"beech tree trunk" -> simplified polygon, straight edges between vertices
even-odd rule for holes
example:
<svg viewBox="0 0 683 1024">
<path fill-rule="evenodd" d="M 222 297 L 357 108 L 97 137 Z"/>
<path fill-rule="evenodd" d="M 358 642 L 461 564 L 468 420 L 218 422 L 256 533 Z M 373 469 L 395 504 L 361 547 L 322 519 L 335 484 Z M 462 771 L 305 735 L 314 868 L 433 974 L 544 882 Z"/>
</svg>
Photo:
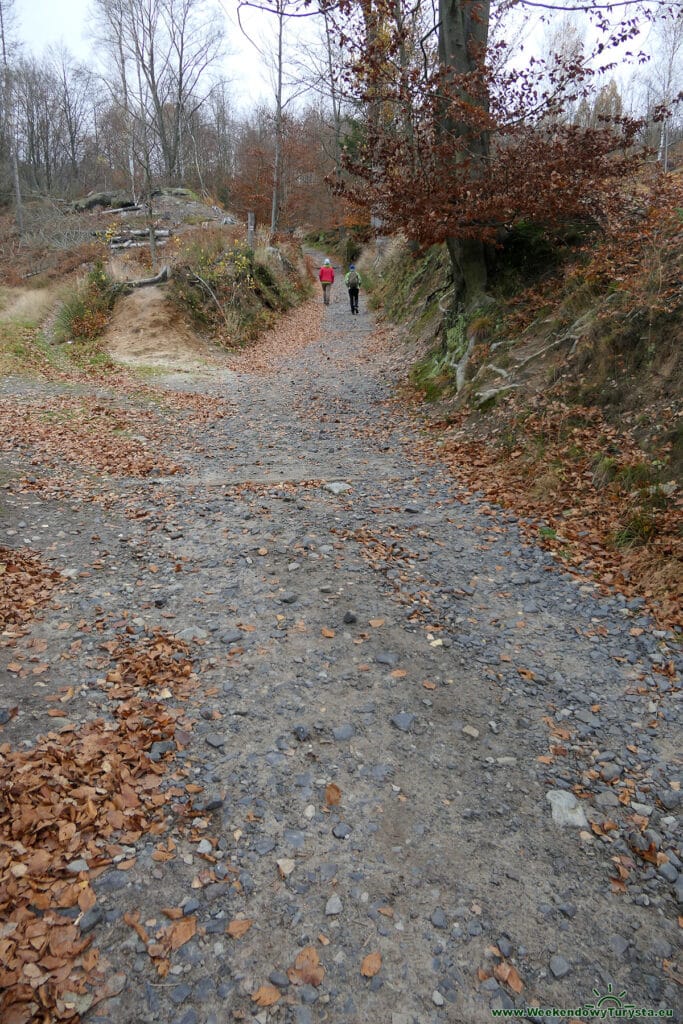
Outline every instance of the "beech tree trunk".
<svg viewBox="0 0 683 1024">
<path fill-rule="evenodd" d="M 490 0 L 439 0 L 439 61 L 445 72 L 446 82 L 462 95 L 463 90 L 455 84 L 456 76 L 476 73 L 481 61 L 485 59 L 488 36 Z M 485 294 L 487 276 L 484 244 L 480 241 L 452 236 L 447 238 L 447 246 L 452 265 L 456 307 L 465 311 L 476 307 Z M 455 142 L 454 159 L 456 165 L 464 160 L 465 152 L 469 159 L 474 158 L 471 174 L 476 175 L 489 159 L 489 138 L 484 134 L 474 138 L 455 118 L 446 98 L 440 126 L 441 134 Z M 464 94 L 468 101 L 480 104 L 484 102 L 478 94 L 474 97 Z M 457 140 L 463 138 L 463 146 L 459 148 Z"/>
<path fill-rule="evenodd" d="M 283 117 L 283 59 L 284 13 L 284 4 L 278 3 L 277 11 L 278 23 L 278 44 L 276 77 L 275 144 L 270 233 L 272 240 L 278 230 L 280 217 L 282 186 Z"/>
</svg>

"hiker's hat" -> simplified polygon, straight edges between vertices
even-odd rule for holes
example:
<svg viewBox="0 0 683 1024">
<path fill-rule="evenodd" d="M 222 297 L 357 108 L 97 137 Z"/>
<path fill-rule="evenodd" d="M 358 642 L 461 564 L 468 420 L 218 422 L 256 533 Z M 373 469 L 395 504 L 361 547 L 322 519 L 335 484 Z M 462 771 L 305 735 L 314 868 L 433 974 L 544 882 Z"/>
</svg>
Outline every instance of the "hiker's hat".
<svg viewBox="0 0 683 1024">
<path fill-rule="evenodd" d="M 330 265 L 330 261 L 329 259 L 325 259 L 324 261 L 324 265 Z"/>
<path fill-rule="evenodd" d="M 354 264 L 350 264 L 349 270 L 353 270 L 355 269 L 355 265 Z"/>
</svg>

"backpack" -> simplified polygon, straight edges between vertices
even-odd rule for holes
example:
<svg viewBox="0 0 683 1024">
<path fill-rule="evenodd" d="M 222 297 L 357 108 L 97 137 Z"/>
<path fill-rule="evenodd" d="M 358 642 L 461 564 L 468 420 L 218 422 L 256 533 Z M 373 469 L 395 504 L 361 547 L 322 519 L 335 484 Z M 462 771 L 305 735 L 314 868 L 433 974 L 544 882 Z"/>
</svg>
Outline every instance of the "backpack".
<svg viewBox="0 0 683 1024">
<path fill-rule="evenodd" d="M 348 273 L 347 282 L 348 288 L 358 288 L 360 283 L 360 279 L 358 274 L 354 269 Z"/>
</svg>

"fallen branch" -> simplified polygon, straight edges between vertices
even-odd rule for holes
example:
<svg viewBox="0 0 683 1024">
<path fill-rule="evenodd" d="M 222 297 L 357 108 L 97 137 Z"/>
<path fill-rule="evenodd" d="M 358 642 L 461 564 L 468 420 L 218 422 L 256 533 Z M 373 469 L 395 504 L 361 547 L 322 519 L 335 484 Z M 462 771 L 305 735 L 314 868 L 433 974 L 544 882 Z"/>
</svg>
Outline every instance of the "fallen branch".
<svg viewBox="0 0 683 1024">
<path fill-rule="evenodd" d="M 486 391 L 478 392 L 474 396 L 477 407 L 480 408 L 490 401 L 497 399 L 497 397 L 510 391 L 519 388 L 520 385 L 514 384 L 509 384 L 497 389 L 490 389 Z"/>
<path fill-rule="evenodd" d="M 129 240 L 122 242 L 114 242 L 110 244 L 110 250 L 116 250 L 134 248 L 145 248 L 149 247 L 149 241 L 136 241 Z M 164 239 L 157 240 L 157 247 L 164 247 L 168 242 Z"/>
<path fill-rule="evenodd" d="M 204 279 L 199 275 L 194 273 L 190 276 L 202 285 L 216 305 L 225 323 L 226 327 L 229 327 L 229 322 L 224 310 L 217 297 L 214 292 Z"/>
<path fill-rule="evenodd" d="M 137 205 L 127 206 L 111 209 L 105 209 L 99 210 L 100 214 L 105 214 L 109 215 L 132 212 L 141 210 L 142 206 L 138 203 Z"/>
<path fill-rule="evenodd" d="M 150 278 L 131 281 L 123 283 L 122 288 L 124 291 L 162 283 L 168 280 L 170 276 L 170 269 L 169 265 L 164 265 L 156 276 Z"/>
</svg>

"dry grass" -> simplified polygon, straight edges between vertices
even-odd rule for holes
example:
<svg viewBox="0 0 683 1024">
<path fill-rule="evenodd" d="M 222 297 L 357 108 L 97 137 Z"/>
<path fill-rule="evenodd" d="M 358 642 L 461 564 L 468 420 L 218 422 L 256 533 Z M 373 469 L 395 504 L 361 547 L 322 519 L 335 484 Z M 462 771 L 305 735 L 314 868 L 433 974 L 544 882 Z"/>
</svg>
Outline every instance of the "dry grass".
<svg viewBox="0 0 683 1024">
<path fill-rule="evenodd" d="M 18 324 L 33 326 L 40 324 L 54 306 L 57 299 L 56 289 L 52 287 L 43 287 L 34 289 L 26 288 L 18 289 L 0 288 L 0 322 L 3 326 L 7 325 Z"/>
</svg>

